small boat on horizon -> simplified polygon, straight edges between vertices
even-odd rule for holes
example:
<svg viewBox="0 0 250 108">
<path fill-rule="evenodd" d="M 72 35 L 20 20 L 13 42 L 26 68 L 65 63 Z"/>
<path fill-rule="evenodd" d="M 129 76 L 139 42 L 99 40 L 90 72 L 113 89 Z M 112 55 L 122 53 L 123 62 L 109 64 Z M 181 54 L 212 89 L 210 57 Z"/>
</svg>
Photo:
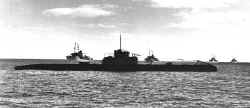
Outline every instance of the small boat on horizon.
<svg viewBox="0 0 250 108">
<path fill-rule="evenodd" d="M 213 57 L 208 61 L 211 62 L 218 62 L 218 60 L 214 57 Z"/>
<path fill-rule="evenodd" d="M 151 63 L 156 62 L 160 60 L 154 56 L 153 51 L 149 50 L 149 55 L 143 60 L 147 63 L 153 64 Z M 151 54 L 151 52 L 152 52 L 152 53 Z"/>
<path fill-rule="evenodd" d="M 234 58 L 229 62 L 233 63 L 237 63 L 238 61 L 237 62 L 236 58 Z"/>
<path fill-rule="evenodd" d="M 84 64 L 88 63 L 92 60 L 94 59 L 92 58 L 91 57 L 86 55 L 86 54 L 81 51 L 83 50 L 80 50 L 79 45 L 79 44 L 75 42 L 74 48 L 74 52 L 67 56 L 66 57 L 67 63 L 74 64 L 79 64 L 77 63 Z"/>
</svg>

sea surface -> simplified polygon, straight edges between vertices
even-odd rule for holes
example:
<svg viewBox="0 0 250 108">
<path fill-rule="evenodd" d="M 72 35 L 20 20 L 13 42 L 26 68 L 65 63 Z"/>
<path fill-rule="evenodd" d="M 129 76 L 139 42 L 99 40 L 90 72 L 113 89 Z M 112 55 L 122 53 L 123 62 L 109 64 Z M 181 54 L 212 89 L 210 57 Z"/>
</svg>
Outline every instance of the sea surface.
<svg viewBox="0 0 250 108">
<path fill-rule="evenodd" d="M 64 63 L 64 60 L 10 60 L 4 59 L 6 60 L 0 60 L 0 108 L 106 108 L 185 108 L 245 108 L 250 107 L 250 64 L 215 64 L 219 68 L 218 72 L 161 72 L 114 72 L 92 71 L 50 71 L 28 70 L 17 71 L 13 69 L 13 66 L 34 63 Z"/>
</svg>

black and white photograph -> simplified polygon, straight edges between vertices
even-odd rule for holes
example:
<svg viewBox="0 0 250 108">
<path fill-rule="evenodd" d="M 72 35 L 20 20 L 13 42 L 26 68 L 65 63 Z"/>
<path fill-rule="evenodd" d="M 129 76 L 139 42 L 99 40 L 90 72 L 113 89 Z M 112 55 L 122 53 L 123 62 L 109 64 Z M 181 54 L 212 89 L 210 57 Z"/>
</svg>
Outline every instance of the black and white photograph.
<svg viewBox="0 0 250 108">
<path fill-rule="evenodd" d="M 250 0 L 0 0 L 0 108 L 250 108 L 250 102 Z"/>
</svg>

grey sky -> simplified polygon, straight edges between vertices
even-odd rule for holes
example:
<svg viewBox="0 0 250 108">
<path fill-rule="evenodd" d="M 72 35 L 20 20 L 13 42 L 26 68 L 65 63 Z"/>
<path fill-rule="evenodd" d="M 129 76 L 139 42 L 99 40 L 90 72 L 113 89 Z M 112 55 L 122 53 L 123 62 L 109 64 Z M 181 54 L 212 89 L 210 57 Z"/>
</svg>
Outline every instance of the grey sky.
<svg viewBox="0 0 250 108">
<path fill-rule="evenodd" d="M 242 55 L 242 50 L 239 50 L 239 46 L 244 48 L 248 44 L 244 41 L 248 39 L 249 33 L 247 29 L 249 26 L 249 9 L 250 4 L 248 0 L 1 0 L 0 22 L 1 30 L 5 34 L 2 39 L 6 42 L 13 39 L 22 46 L 23 50 L 19 57 L 27 58 L 31 56 L 26 53 L 32 47 L 27 44 L 32 44 L 39 49 L 44 47 L 50 51 L 58 50 L 60 54 L 59 58 L 63 57 L 68 52 L 62 49 L 71 48 L 69 45 L 77 41 L 91 45 L 84 47 L 89 52 L 95 56 L 103 56 L 102 52 L 112 51 L 116 43 L 115 41 L 120 32 L 124 33 L 125 40 L 127 39 L 126 49 L 136 51 L 143 53 L 149 48 L 154 49 L 156 54 L 163 58 L 170 59 L 184 58 L 185 59 L 206 59 L 214 55 L 221 57 L 229 58 L 242 56 L 242 60 L 246 59 L 250 60 L 246 55 Z M 37 54 L 42 52 L 36 51 L 34 58 L 50 58 L 57 57 L 57 54 L 51 55 Z M 4 57 L 15 57 L 15 55 L 9 55 L 10 51 L 7 49 L 17 47 L 11 46 L 8 48 L 4 48 L 6 53 L 1 55 Z M 237 41 L 238 45 L 231 45 L 233 41 Z M 106 48 L 100 48 L 98 45 L 104 44 Z M 47 46 L 39 45 L 47 42 Z M 95 48 L 93 41 L 98 43 Z M 59 45 L 53 47 L 53 42 Z M 95 50 L 101 51 L 96 54 Z M 16 39 L 22 40 L 22 42 L 17 41 Z M 136 41 L 141 44 L 136 44 Z M 214 44 L 211 45 L 212 40 Z M 163 48 L 167 50 L 162 51 Z M 250 52 L 243 52 L 247 54 Z M 169 48 L 169 46 L 175 46 Z M 187 54 L 182 54 L 187 52 Z"/>
<path fill-rule="evenodd" d="M 181 17 L 176 15 L 179 11 L 188 11 L 188 9 L 176 8 L 152 8 L 150 1 L 132 0 L 69 0 L 9 0 L 10 2 L 6 2 L 5 9 L 4 21 L 10 25 L 19 26 L 28 26 L 45 25 L 43 26 L 51 25 L 62 26 L 66 27 L 75 28 L 79 32 L 96 33 L 111 32 L 115 31 L 132 32 L 142 31 L 146 32 L 149 30 L 154 30 L 158 31 L 163 26 L 169 23 L 181 22 Z M 73 9 L 82 11 L 85 10 L 80 8 L 85 6 L 94 7 L 101 10 L 112 13 L 113 14 L 107 15 L 98 15 L 89 17 L 84 13 L 76 12 L 71 14 L 65 15 L 56 15 L 56 13 L 60 14 L 60 8 L 62 12 L 64 8 L 75 10 Z M 52 12 L 53 9 L 58 9 L 58 12 Z"/>
</svg>

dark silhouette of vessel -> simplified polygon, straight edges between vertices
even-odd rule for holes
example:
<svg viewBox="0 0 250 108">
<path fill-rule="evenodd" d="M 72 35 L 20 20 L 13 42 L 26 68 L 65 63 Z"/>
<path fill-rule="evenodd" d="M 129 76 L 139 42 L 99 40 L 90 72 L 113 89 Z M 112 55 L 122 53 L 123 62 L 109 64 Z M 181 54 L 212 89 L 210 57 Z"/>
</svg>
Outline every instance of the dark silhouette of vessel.
<svg viewBox="0 0 250 108">
<path fill-rule="evenodd" d="M 233 63 L 237 63 L 238 61 L 237 62 L 236 58 L 234 58 L 229 62 Z"/>
<path fill-rule="evenodd" d="M 213 57 L 208 61 L 211 62 L 218 62 L 218 60 L 214 57 Z"/>
<path fill-rule="evenodd" d="M 132 54 L 132 56 L 130 56 L 130 52 L 128 51 L 122 50 L 121 45 L 121 34 L 120 36 L 120 47 L 118 50 L 114 50 L 114 54 L 115 55 L 111 56 L 104 57 L 101 64 L 93 63 L 89 63 L 69 64 L 33 64 L 21 66 L 16 66 L 15 69 L 18 70 L 25 70 L 29 69 L 34 70 L 48 70 L 69 71 L 112 71 L 119 72 L 130 71 L 128 72 L 137 71 L 183 71 L 187 72 L 189 71 L 206 72 L 210 72 L 217 71 L 217 68 L 211 64 L 199 61 L 188 64 L 175 64 L 171 62 L 169 62 L 161 64 L 152 64 L 153 61 L 158 61 L 158 60 L 153 54 L 148 56 L 145 60 L 151 63 L 147 64 L 149 63 L 143 64 L 139 64 L 138 61 L 136 54 Z"/>
<path fill-rule="evenodd" d="M 147 63 L 153 64 L 151 63 L 159 61 L 159 59 L 155 57 L 153 53 L 151 55 L 150 51 L 151 52 L 149 49 L 149 55 L 143 60 Z"/>
<path fill-rule="evenodd" d="M 89 64 L 92 59 L 93 61 L 93 59 L 82 52 L 82 50 L 80 50 L 79 45 L 79 44 L 75 42 L 74 51 L 74 52 L 67 56 L 66 57 L 67 63 L 74 64 L 79 64 L 77 63 L 84 64 Z"/>
<path fill-rule="evenodd" d="M 130 56 L 129 57 L 130 53 L 129 51 L 122 50 L 121 45 L 121 34 L 120 36 L 120 49 L 114 51 L 114 56 L 110 56 L 106 57 L 103 58 L 102 63 L 104 65 L 112 65 L 116 66 L 119 65 L 137 65 L 138 63 L 138 57 L 137 59 L 136 55 L 132 54 L 134 55 Z"/>
</svg>

